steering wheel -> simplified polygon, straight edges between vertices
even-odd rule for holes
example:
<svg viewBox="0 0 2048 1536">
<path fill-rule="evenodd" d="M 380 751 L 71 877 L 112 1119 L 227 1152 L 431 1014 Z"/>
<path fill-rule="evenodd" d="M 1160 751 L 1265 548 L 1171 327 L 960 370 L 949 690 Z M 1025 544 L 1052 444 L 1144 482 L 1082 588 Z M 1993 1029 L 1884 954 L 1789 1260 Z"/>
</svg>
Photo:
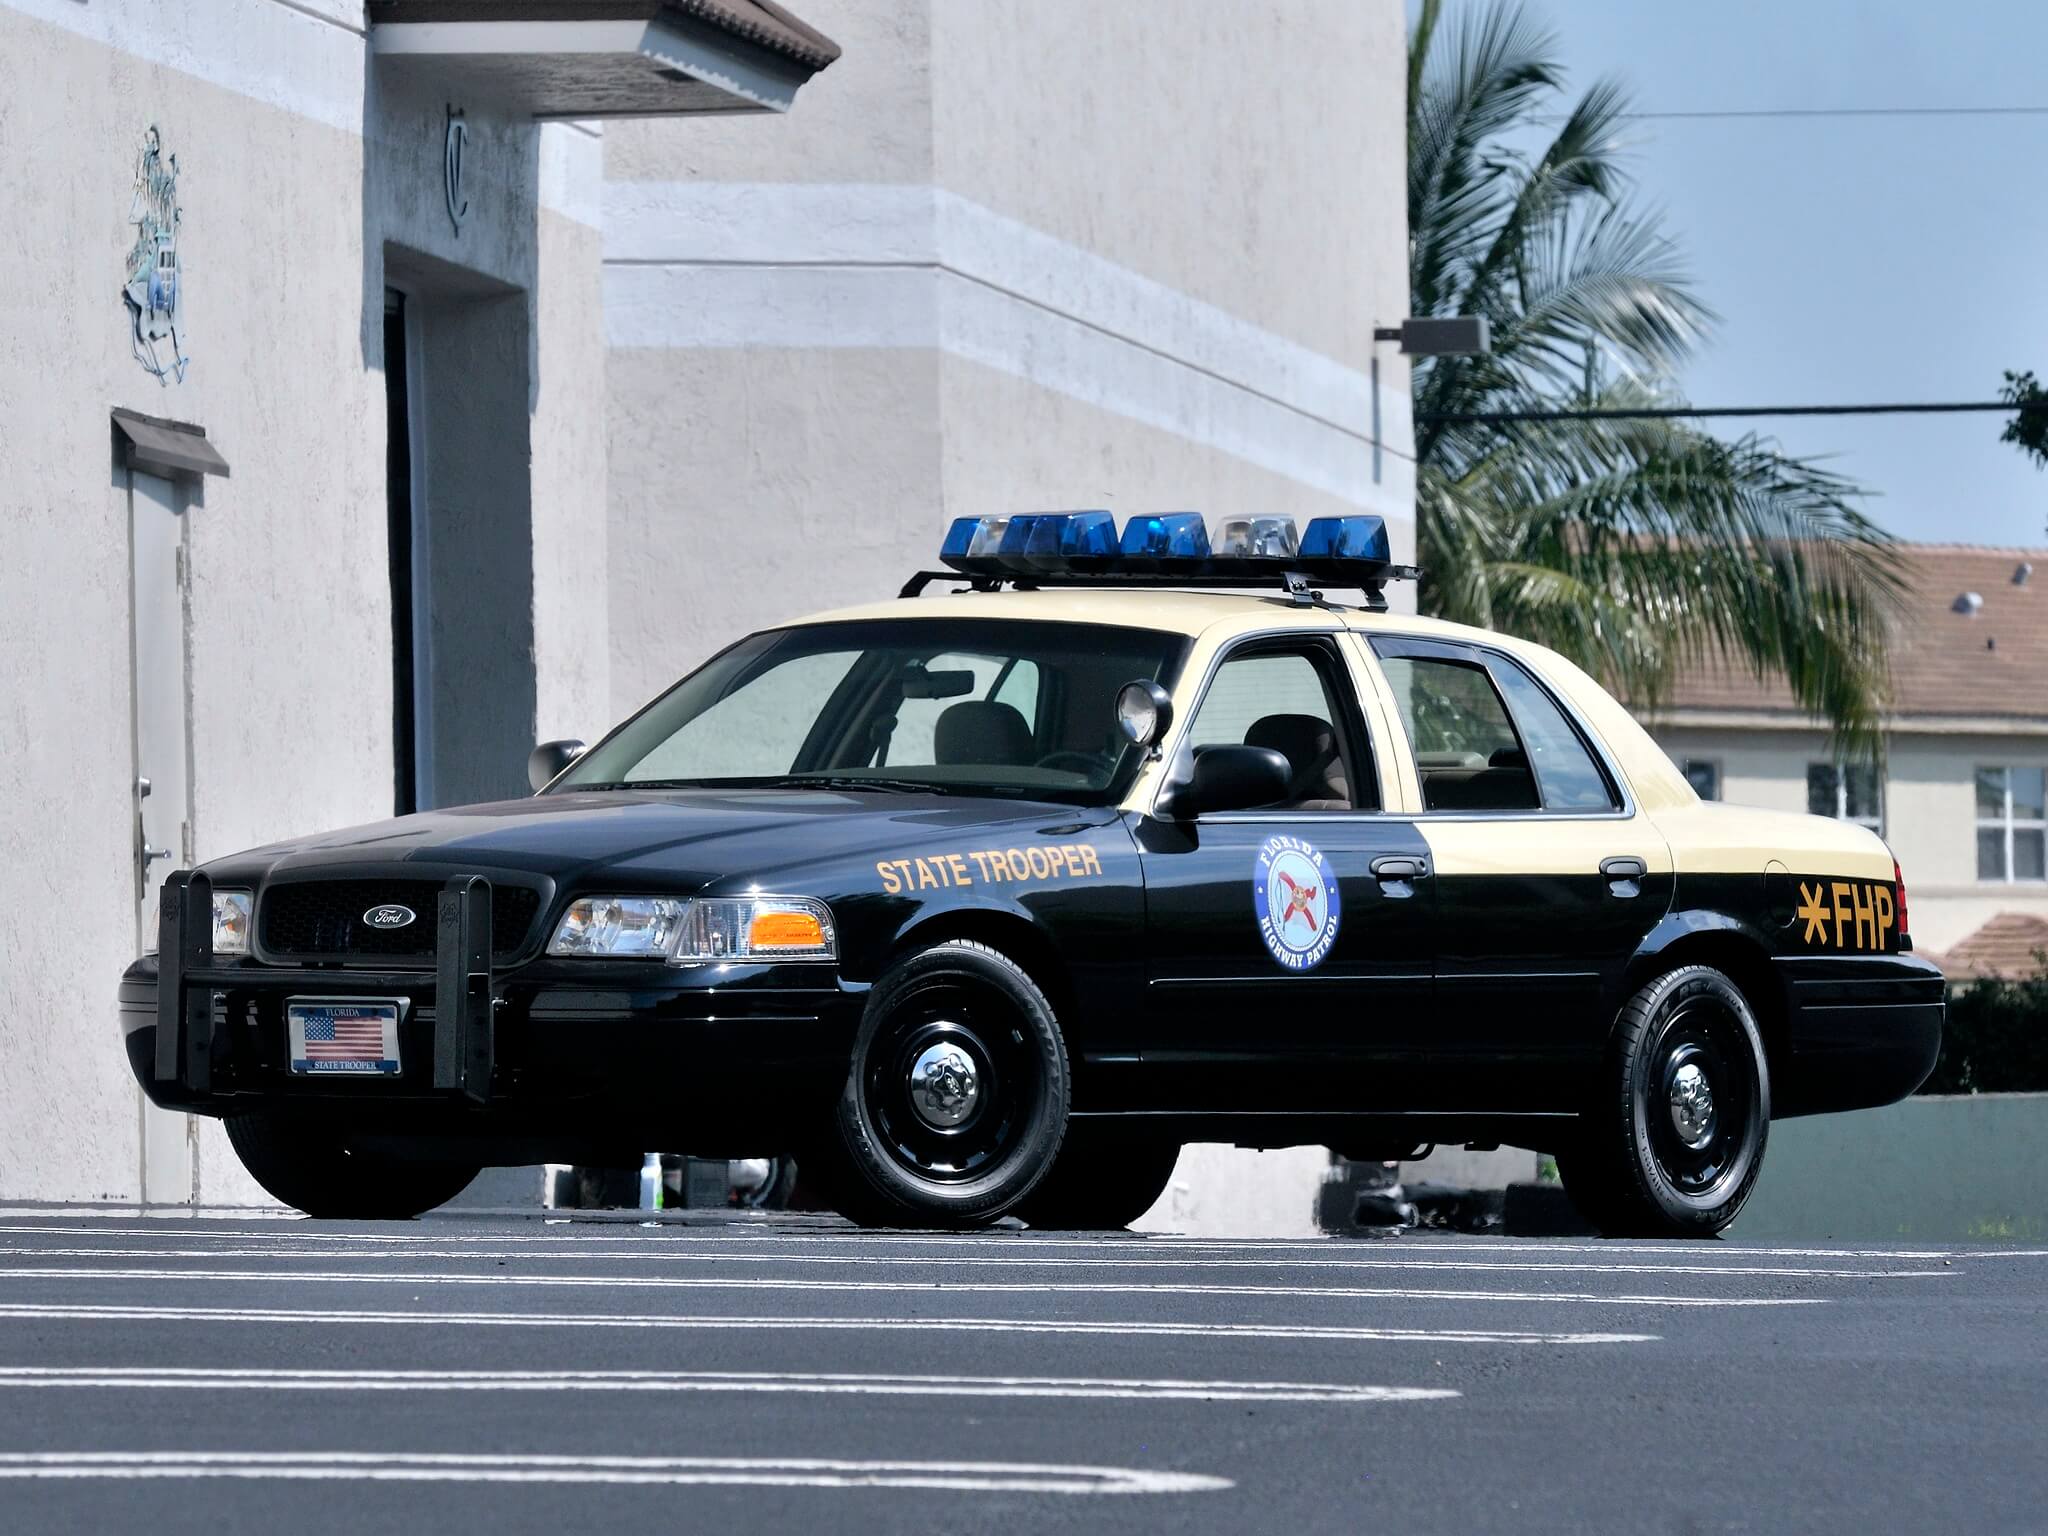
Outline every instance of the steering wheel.
<svg viewBox="0 0 2048 1536">
<path fill-rule="evenodd" d="M 1060 750 L 1048 754 L 1038 760 L 1034 766 L 1057 771 L 1069 771 L 1089 776 L 1096 774 L 1105 764 L 1105 754 L 1071 750 Z"/>
</svg>

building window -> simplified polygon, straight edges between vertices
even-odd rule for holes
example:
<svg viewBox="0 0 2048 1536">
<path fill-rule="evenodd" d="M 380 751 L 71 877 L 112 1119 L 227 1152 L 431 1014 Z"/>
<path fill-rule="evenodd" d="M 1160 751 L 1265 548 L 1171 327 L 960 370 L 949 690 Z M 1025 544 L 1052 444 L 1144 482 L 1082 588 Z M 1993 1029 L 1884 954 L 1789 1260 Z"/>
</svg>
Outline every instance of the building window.
<svg viewBox="0 0 2048 1536">
<path fill-rule="evenodd" d="M 1685 777 L 1701 800 L 1718 801 L 1721 797 L 1721 765 L 1715 760 L 1692 758 L 1684 758 L 1680 765 Z"/>
<path fill-rule="evenodd" d="M 1808 809 L 1813 814 L 1852 822 L 1882 834 L 1881 786 L 1875 768 L 1869 765 L 1848 765 L 1832 763 L 1809 763 L 1807 771 Z"/>
<path fill-rule="evenodd" d="M 1976 769 L 1977 839 L 1978 878 L 1987 881 L 2040 881 L 2048 878 L 2048 781 L 2042 767 L 1981 766 Z"/>
</svg>

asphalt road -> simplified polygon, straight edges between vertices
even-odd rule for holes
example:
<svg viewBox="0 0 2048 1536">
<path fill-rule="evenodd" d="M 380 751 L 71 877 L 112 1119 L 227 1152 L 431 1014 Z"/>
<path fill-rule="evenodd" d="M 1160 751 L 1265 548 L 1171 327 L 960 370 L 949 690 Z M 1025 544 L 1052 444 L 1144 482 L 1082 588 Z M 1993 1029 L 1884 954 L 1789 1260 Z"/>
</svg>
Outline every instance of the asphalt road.
<svg viewBox="0 0 2048 1536">
<path fill-rule="evenodd" d="M 1382 1241 L 1218 1241 L 1001 1232 L 962 1237 L 868 1235 L 817 1218 L 658 1225 L 448 1217 L 390 1226 L 25 1211 L 0 1214 L 0 1525 L 8 1531 L 488 1532 L 1087 1532 L 2048 1531 L 2048 1249 L 1643 1244 L 1412 1236 Z"/>
</svg>

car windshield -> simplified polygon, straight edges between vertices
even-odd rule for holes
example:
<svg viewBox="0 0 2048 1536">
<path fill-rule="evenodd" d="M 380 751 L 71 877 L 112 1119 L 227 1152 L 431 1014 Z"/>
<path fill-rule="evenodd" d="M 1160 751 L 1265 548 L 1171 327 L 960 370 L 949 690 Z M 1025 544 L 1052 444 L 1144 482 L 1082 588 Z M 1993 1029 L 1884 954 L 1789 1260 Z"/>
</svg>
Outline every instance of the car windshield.
<svg viewBox="0 0 2048 1536">
<path fill-rule="evenodd" d="M 555 790 L 800 784 L 1004 794 L 1094 804 L 1118 798 L 1136 772 L 1141 753 L 1117 729 L 1113 705 L 1119 688 L 1136 679 L 1172 685 L 1189 643 L 1179 634 L 1081 624 L 970 619 L 908 619 L 797 626 L 751 636 L 708 662 L 587 753 L 554 786 Z"/>
</svg>

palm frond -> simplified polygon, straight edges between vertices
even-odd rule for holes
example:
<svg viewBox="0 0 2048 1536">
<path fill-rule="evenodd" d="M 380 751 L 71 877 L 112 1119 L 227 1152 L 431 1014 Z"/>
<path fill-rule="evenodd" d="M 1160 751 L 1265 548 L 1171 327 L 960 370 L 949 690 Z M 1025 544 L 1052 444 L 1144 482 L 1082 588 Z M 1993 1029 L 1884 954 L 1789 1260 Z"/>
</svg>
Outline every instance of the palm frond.
<svg viewBox="0 0 2048 1536">
<path fill-rule="evenodd" d="M 1671 403 L 1673 376 L 1713 322 L 1657 212 L 1638 206 L 1620 162 L 1620 126 L 1628 101 L 1618 84 L 1602 81 L 1581 96 L 1535 156 L 1514 149 L 1563 86 L 1555 39 L 1515 0 L 1470 10 L 1447 36 L 1437 0 L 1426 0 L 1411 43 L 1409 116 L 1412 313 L 1484 313 L 1495 337 L 1490 357 L 1425 360 L 1413 373 L 1418 429 L 1417 509 L 1425 610 L 1526 635 L 1556 648 L 1640 704 L 1655 706 L 1680 670 L 1714 663 L 1786 678 L 1794 696 L 1856 753 L 1877 753 L 1886 698 L 1888 643 L 1903 591 L 1887 535 L 1858 508 L 1858 488 L 1815 462 L 1788 457 L 1758 436 L 1726 441 L 1679 421 L 1582 419 L 1488 425 L 1461 418 L 1518 409 Z M 1588 359 L 1611 359 L 1622 377 L 1607 384 Z"/>
</svg>

